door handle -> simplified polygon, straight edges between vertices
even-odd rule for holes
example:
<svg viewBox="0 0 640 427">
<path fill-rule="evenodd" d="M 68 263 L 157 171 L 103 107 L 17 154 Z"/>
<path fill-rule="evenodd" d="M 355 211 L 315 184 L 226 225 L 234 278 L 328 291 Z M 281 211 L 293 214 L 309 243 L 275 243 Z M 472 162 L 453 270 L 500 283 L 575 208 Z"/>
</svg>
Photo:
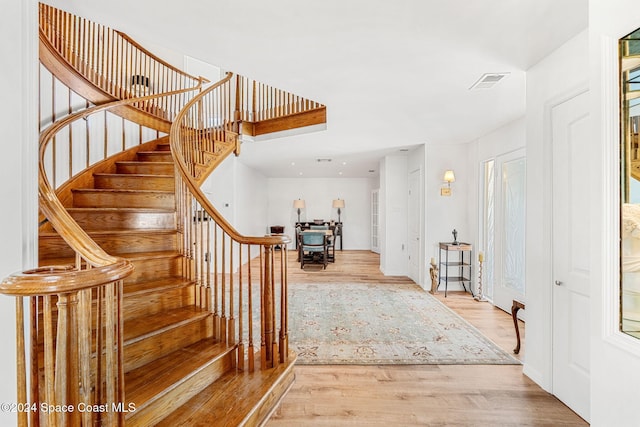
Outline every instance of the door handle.
<svg viewBox="0 0 640 427">
<path fill-rule="evenodd" d="M 558 286 L 564 285 L 563 284 L 563 282 L 558 280 L 555 280 L 555 285 Z"/>
</svg>

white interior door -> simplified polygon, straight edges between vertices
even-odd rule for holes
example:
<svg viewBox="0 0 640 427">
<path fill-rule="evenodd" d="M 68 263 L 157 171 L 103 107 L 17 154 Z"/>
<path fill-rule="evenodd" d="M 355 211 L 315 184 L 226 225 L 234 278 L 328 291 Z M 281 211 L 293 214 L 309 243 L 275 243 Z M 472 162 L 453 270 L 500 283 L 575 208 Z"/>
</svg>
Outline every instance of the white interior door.
<svg viewBox="0 0 640 427">
<path fill-rule="evenodd" d="M 525 236 L 526 164 L 525 149 L 520 149 L 496 158 L 497 172 L 495 199 L 495 221 L 493 277 L 493 304 L 510 313 L 513 300 L 517 299 L 524 302 L 525 294 Z"/>
<path fill-rule="evenodd" d="M 408 194 L 408 225 L 407 223 L 409 257 L 408 264 L 408 275 L 415 283 L 420 284 L 419 276 L 420 262 L 420 220 L 420 170 L 418 169 L 409 173 Z"/>
<path fill-rule="evenodd" d="M 589 313 L 590 301 L 589 281 L 590 277 L 590 246 L 589 242 L 590 218 L 589 202 L 591 186 L 589 182 L 588 156 L 584 149 L 584 142 L 589 138 L 588 115 L 588 93 L 584 92 L 552 108 L 551 117 L 553 157 L 553 283 L 547 285 L 552 287 L 553 308 L 552 375 L 553 393 L 573 410 L 588 421 L 590 412 L 590 317 Z"/>
</svg>

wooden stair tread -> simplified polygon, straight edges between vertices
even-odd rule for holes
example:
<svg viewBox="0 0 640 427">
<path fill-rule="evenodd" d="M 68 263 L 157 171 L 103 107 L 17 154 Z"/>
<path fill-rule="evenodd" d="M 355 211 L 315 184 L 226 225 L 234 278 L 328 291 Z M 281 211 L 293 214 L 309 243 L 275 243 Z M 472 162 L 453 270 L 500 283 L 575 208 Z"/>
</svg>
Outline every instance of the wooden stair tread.
<svg viewBox="0 0 640 427">
<path fill-rule="evenodd" d="M 120 253 L 111 253 L 110 255 L 127 259 L 133 262 L 134 261 L 151 259 L 170 258 L 181 256 L 177 251 L 152 251 L 150 252 Z M 69 265 L 75 263 L 75 258 L 69 257 L 61 257 L 57 258 L 52 258 L 40 259 L 41 262 L 40 266 L 48 266 Z"/>
<path fill-rule="evenodd" d="M 125 374 L 125 393 L 127 402 L 135 402 L 138 410 L 142 408 L 154 398 L 168 389 L 173 388 L 199 370 L 205 365 L 213 362 L 216 358 L 225 356 L 232 348 L 220 343 L 216 343 L 211 339 L 206 339 L 178 350 Z M 179 359 L 180 363 L 176 363 Z"/>
<path fill-rule="evenodd" d="M 152 161 L 127 160 L 125 161 L 119 161 L 115 163 L 117 164 L 130 165 L 147 165 L 151 164 L 151 165 L 155 164 L 162 165 L 172 165 L 176 164 L 174 162 Z M 159 152 L 166 153 L 166 152 L 162 150 L 158 150 Z"/>
<path fill-rule="evenodd" d="M 65 209 L 69 212 L 120 212 L 143 213 L 173 213 L 176 211 L 171 209 L 153 208 L 147 208 L 125 207 L 69 207 Z"/>
<path fill-rule="evenodd" d="M 125 193 L 129 194 L 134 193 L 156 194 L 169 195 L 173 195 L 174 193 L 173 191 L 155 190 L 147 190 L 125 189 L 106 189 L 84 188 L 78 189 L 72 189 L 73 192 L 84 193 L 96 192 L 97 193 Z"/>
<path fill-rule="evenodd" d="M 133 283 L 126 283 L 124 290 L 124 296 L 130 296 L 134 294 L 140 294 L 152 292 L 165 291 L 170 289 L 188 286 L 194 284 L 193 281 L 180 277 L 170 277 L 153 280 L 150 280 Z"/>
<path fill-rule="evenodd" d="M 163 174 L 151 174 L 129 173 L 93 173 L 94 177 L 111 177 L 134 178 L 164 178 L 173 179 L 175 175 Z"/>
<path fill-rule="evenodd" d="M 237 371 L 230 371 L 188 401 L 158 423 L 157 427 L 163 426 L 168 427 L 179 425 L 187 425 L 195 427 L 255 425 L 266 418 L 275 407 L 280 399 L 286 392 L 294 380 L 293 367 L 296 359 L 295 354 L 290 353 L 289 361 L 274 368 L 263 371 L 258 369 L 252 373 Z M 255 411 L 268 411 L 260 416 Z M 251 420 L 252 416 L 258 419 Z"/>
<path fill-rule="evenodd" d="M 125 319 L 124 324 L 124 344 L 128 345 L 175 327 L 192 322 L 198 321 L 212 314 L 205 310 L 192 306 L 188 306 L 165 311 L 155 314 L 133 319 Z"/>
<path fill-rule="evenodd" d="M 96 237 L 114 235 L 114 236 L 121 235 L 134 235 L 138 234 L 142 235 L 157 234 L 173 234 L 177 232 L 175 228 L 173 229 L 124 229 L 102 230 L 91 230 L 86 232 L 89 236 Z M 58 233 L 54 231 L 44 231 L 39 234 L 40 238 L 55 237 L 59 237 Z"/>
</svg>

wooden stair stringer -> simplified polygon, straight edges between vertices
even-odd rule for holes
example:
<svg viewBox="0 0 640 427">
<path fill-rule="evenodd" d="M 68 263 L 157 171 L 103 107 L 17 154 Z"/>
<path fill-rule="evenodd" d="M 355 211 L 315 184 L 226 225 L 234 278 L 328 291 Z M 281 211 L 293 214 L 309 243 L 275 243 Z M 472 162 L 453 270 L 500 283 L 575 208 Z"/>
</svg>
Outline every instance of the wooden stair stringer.
<svg viewBox="0 0 640 427">
<path fill-rule="evenodd" d="M 326 107 L 322 106 L 308 111 L 294 113 L 272 118 L 255 121 L 242 121 L 241 134 L 253 137 L 261 136 L 265 137 L 270 134 L 296 129 L 319 125 L 326 124 L 327 120 L 326 113 Z"/>
</svg>

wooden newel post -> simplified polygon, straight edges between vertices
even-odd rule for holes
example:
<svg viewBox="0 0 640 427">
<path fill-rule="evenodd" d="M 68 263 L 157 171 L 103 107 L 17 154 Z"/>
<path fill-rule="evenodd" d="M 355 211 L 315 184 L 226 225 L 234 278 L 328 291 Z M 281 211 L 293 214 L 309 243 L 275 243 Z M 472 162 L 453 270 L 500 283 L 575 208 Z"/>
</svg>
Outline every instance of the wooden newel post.
<svg viewBox="0 0 640 427">
<path fill-rule="evenodd" d="M 263 318 L 264 322 L 265 340 L 265 358 L 267 363 L 267 367 L 270 368 L 274 366 L 273 353 L 273 345 L 275 334 L 275 326 L 273 321 L 274 317 L 274 296 L 272 290 L 272 259 L 271 252 L 272 248 L 268 245 L 264 245 L 264 285 L 262 299 L 263 297 L 263 304 L 264 314 Z"/>
</svg>

